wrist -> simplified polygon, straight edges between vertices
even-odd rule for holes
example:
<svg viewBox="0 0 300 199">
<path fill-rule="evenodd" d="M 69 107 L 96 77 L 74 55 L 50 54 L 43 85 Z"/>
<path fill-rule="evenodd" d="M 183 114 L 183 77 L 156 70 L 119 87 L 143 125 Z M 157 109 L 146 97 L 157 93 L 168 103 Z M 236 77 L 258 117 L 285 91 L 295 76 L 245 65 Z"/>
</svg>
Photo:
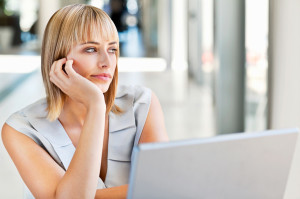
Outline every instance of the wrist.
<svg viewBox="0 0 300 199">
<path fill-rule="evenodd" d="M 89 100 L 85 105 L 88 110 L 90 109 L 91 110 L 103 110 L 105 113 L 106 109 L 106 105 L 104 96 L 101 92 L 100 94 L 98 94 L 94 96 L 90 96 Z"/>
<path fill-rule="evenodd" d="M 102 103 L 93 103 L 89 104 L 87 107 L 86 105 L 88 113 L 90 111 L 104 112 L 103 113 L 107 112 L 106 111 L 106 107 L 105 103 L 101 104 Z"/>
</svg>

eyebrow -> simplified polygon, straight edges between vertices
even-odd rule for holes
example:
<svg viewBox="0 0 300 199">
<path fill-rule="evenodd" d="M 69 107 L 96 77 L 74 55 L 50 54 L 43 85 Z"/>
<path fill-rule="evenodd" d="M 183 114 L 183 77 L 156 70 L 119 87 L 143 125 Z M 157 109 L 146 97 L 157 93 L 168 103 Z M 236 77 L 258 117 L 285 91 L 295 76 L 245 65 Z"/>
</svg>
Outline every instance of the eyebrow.
<svg viewBox="0 0 300 199">
<path fill-rule="evenodd" d="M 89 44 L 93 44 L 100 45 L 100 43 L 98 42 L 92 41 L 88 41 L 80 44 L 82 45 Z M 111 42 L 110 41 L 109 45 L 117 44 L 117 42 L 115 41 Z"/>
</svg>

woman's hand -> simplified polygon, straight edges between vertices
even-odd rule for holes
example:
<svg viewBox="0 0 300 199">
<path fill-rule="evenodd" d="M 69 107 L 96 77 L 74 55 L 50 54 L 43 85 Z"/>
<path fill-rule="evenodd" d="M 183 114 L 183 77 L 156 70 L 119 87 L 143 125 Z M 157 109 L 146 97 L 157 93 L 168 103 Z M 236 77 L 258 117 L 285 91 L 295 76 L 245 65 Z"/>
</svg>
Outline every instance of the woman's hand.
<svg viewBox="0 0 300 199">
<path fill-rule="evenodd" d="M 105 103 L 104 96 L 100 89 L 94 84 L 79 74 L 72 68 L 73 60 L 68 60 L 64 58 L 54 62 L 51 67 L 50 76 L 50 81 L 52 82 L 66 94 L 72 99 L 83 104 L 87 108 L 94 104 L 99 103 L 105 110 L 106 108 Z M 62 68 L 65 63 L 64 71 Z"/>
</svg>

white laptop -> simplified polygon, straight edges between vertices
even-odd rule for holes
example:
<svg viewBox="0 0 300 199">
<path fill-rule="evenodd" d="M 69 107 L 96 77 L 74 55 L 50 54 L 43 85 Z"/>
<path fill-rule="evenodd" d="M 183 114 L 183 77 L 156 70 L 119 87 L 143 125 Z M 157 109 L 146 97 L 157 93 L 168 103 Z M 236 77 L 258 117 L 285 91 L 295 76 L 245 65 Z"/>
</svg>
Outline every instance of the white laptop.
<svg viewBox="0 0 300 199">
<path fill-rule="evenodd" d="M 175 141 L 164 143 L 158 143 L 142 144 L 134 148 L 128 193 L 128 199 L 283 199 L 284 197 L 299 132 L 299 129 L 285 129 L 281 130 L 274 130 L 252 133 L 241 133 L 217 136 L 210 138 L 179 141 Z"/>
</svg>

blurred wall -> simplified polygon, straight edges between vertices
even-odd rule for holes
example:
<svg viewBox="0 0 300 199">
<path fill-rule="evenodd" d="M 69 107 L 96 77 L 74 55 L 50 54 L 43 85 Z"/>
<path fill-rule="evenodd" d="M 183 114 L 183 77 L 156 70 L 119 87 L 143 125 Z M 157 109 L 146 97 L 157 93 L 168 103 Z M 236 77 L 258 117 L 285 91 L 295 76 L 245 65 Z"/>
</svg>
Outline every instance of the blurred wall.
<svg viewBox="0 0 300 199">
<path fill-rule="evenodd" d="M 38 28 L 39 36 L 38 36 L 40 41 L 42 40 L 43 34 L 47 23 L 52 15 L 60 8 L 67 5 L 72 4 L 80 3 L 84 3 L 84 0 L 44 0 L 40 0 L 39 6 L 40 4 L 39 11 L 39 23 Z"/>
<path fill-rule="evenodd" d="M 245 85 L 244 83 L 245 79 L 245 1 L 243 0 L 238 1 L 234 0 L 227 0 L 217 1 L 215 0 L 215 49 L 216 71 L 216 111 L 217 133 L 223 134 L 227 133 L 242 132 L 244 131 L 244 101 L 245 91 L 244 93 Z"/>
<path fill-rule="evenodd" d="M 60 8 L 60 1 L 58 0 L 50 0 L 52 1 L 44 0 L 40 0 L 39 9 L 38 27 L 38 37 L 39 41 L 41 41 L 43 37 L 44 30 L 50 18 L 54 13 L 55 12 Z"/>
<path fill-rule="evenodd" d="M 300 17 L 300 1 L 288 0 L 279 0 L 277 1 L 270 1 L 270 52 L 269 56 L 270 66 L 270 92 L 269 96 L 270 106 L 270 128 L 279 128 L 296 126 L 300 127 L 300 77 L 300 25 L 299 21 Z"/>
<path fill-rule="evenodd" d="M 299 21 L 300 17 L 300 1 L 290 0 L 278 0 L 276 1 L 270 1 L 270 39 L 269 64 L 270 68 L 269 75 L 270 80 L 269 83 L 269 101 L 270 105 L 269 120 L 269 128 L 285 128 L 296 127 L 300 128 L 300 77 L 300 25 Z M 300 174 L 300 147 L 298 139 L 298 147 L 296 151 L 297 155 L 290 174 L 290 179 L 291 186 L 288 187 L 286 194 L 286 198 L 300 198 L 299 184 Z"/>
</svg>

